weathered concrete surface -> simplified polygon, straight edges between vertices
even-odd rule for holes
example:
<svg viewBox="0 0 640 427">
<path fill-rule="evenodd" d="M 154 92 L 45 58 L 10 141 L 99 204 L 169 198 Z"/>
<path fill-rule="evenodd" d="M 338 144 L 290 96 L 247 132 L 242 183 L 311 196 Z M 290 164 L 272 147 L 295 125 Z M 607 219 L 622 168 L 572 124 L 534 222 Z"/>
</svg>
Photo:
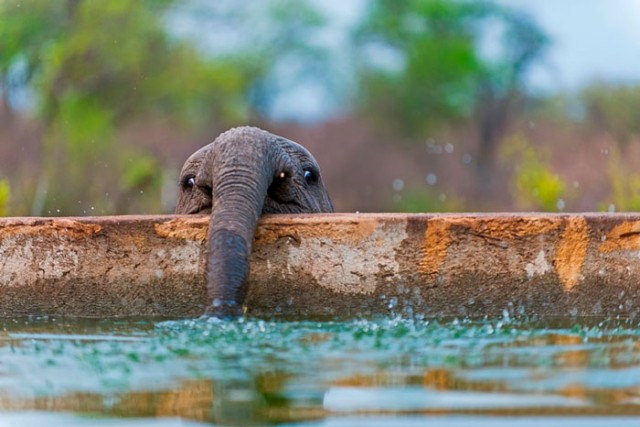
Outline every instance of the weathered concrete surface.
<svg viewBox="0 0 640 427">
<path fill-rule="evenodd" d="M 640 312 L 640 215 L 630 214 L 487 214 L 413 215 L 391 214 L 331 214 L 293 217 L 284 215 L 263 217 L 255 237 L 250 289 L 247 305 L 249 315 L 347 316 L 410 311 L 431 316 L 494 316 L 507 311 L 512 315 L 571 316 L 637 316 Z M 204 273 L 208 217 L 178 216 L 126 216 L 67 218 L 0 218 L 0 316 L 43 315 L 92 316 L 195 316 L 201 313 L 206 300 Z"/>
</svg>

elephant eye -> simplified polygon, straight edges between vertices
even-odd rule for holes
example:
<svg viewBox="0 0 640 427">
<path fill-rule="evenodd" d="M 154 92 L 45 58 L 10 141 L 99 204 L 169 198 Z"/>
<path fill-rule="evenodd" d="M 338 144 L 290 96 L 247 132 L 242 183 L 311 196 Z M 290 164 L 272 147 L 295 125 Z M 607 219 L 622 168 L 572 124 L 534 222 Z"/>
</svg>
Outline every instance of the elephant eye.
<svg viewBox="0 0 640 427">
<path fill-rule="evenodd" d="M 193 188 L 195 185 L 196 184 L 194 176 L 187 176 L 184 180 L 183 182 L 183 186 L 186 188 Z"/>
<path fill-rule="evenodd" d="M 313 171 L 308 169 L 304 171 L 304 178 L 307 184 L 312 184 L 317 182 L 318 178 L 317 174 Z"/>
</svg>

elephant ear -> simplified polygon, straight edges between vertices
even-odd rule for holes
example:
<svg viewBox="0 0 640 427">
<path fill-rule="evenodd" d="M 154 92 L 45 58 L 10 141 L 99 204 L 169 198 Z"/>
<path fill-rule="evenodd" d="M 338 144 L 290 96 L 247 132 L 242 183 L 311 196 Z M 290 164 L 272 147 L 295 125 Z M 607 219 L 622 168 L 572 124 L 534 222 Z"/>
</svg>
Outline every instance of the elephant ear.
<svg viewBox="0 0 640 427">
<path fill-rule="evenodd" d="M 210 169 L 202 166 L 213 163 L 210 157 L 214 155 L 214 144 L 211 143 L 192 154 L 185 162 L 181 171 L 179 180 L 177 202 L 175 210 L 175 214 L 210 214 L 212 207 L 211 173 Z"/>
<path fill-rule="evenodd" d="M 279 137 L 277 142 L 286 154 L 287 163 L 280 176 L 276 177 L 268 191 L 262 213 L 319 213 L 324 212 L 328 213 L 334 211 L 333 205 L 323 183 L 320 172 L 320 168 L 315 158 L 306 148 L 292 141 Z"/>
</svg>

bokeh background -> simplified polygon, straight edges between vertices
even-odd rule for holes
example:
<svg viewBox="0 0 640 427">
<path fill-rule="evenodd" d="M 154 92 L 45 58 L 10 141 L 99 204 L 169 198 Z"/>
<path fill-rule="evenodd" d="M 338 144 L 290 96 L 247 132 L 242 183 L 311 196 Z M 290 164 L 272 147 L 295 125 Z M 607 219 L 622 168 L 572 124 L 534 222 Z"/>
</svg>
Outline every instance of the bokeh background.
<svg viewBox="0 0 640 427">
<path fill-rule="evenodd" d="M 512 0 L 508 1 L 416 0 L 0 0 L 0 215 L 89 215 L 172 212 L 179 170 L 187 156 L 231 126 L 253 124 L 302 143 L 312 151 L 322 166 L 324 179 L 338 211 L 640 211 L 640 3 L 636 0 Z"/>
</svg>

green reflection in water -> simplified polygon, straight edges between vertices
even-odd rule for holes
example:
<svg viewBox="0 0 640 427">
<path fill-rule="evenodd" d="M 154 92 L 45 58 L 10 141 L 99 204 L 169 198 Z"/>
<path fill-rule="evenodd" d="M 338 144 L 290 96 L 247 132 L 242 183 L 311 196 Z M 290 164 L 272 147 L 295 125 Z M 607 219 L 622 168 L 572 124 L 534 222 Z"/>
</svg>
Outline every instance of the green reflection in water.
<svg viewBox="0 0 640 427">
<path fill-rule="evenodd" d="M 138 320 L 76 321 L 50 319 L 3 321 L 0 336 L 0 410 L 13 411 L 71 412 L 100 417 L 179 417 L 208 423 L 241 425 L 291 423 L 314 420 L 327 422 L 346 416 L 389 416 L 406 417 L 443 415 L 526 416 L 611 415 L 640 416 L 640 330 L 635 322 L 576 319 L 559 321 L 457 320 L 438 321 L 395 318 L 337 321 L 269 321 L 245 318 L 234 322 L 213 320 L 143 321 Z"/>
</svg>

